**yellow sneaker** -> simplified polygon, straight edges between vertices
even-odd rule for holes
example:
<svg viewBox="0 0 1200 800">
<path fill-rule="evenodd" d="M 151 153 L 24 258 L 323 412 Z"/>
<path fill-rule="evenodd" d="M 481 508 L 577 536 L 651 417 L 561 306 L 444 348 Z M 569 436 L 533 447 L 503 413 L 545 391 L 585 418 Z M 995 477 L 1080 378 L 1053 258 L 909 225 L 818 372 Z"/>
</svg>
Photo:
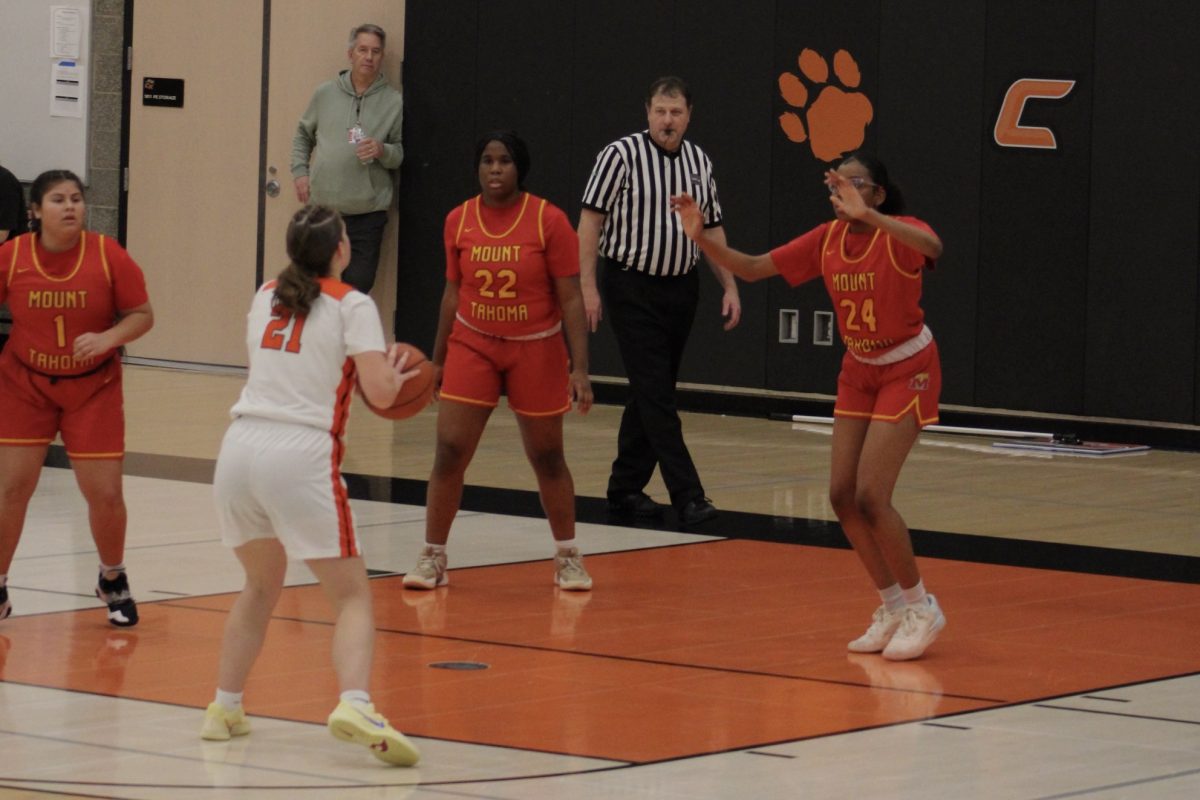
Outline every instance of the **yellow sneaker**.
<svg viewBox="0 0 1200 800">
<path fill-rule="evenodd" d="M 203 740 L 225 741 L 234 736 L 242 736 L 250 733 L 250 725 L 242 708 L 230 711 L 220 704 L 214 701 L 207 707 L 200 735 Z"/>
<path fill-rule="evenodd" d="M 328 727 L 334 738 L 362 745 L 370 749 L 375 757 L 389 764 L 400 766 L 413 766 L 420 760 L 420 754 L 416 747 L 401 733 L 395 730 L 384 716 L 375 711 L 373 704 L 359 705 L 341 701 L 328 718 Z"/>
</svg>

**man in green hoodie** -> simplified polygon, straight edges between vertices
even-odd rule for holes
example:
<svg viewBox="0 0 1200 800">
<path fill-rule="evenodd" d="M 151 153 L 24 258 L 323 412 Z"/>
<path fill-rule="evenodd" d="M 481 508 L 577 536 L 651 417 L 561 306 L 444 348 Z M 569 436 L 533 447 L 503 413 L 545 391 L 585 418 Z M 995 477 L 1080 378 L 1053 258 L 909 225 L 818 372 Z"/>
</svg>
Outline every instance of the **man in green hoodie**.
<svg viewBox="0 0 1200 800">
<path fill-rule="evenodd" d="M 401 163 L 402 96 L 381 74 L 386 38 L 385 30 L 374 24 L 362 24 L 351 31 L 348 55 L 351 68 L 341 71 L 336 79 L 319 86 L 300 120 L 293 141 L 291 167 L 298 201 L 329 206 L 342 215 L 352 247 L 352 258 L 341 279 L 367 294 L 373 286 L 397 169 Z"/>
</svg>

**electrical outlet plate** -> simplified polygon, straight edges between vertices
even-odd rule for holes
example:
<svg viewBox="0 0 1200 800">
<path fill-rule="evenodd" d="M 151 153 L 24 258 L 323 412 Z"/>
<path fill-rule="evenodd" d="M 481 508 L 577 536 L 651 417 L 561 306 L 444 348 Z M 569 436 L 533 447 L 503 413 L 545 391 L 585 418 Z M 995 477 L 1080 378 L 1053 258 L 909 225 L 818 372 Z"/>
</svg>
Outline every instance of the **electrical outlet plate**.
<svg viewBox="0 0 1200 800">
<path fill-rule="evenodd" d="M 832 346 L 833 342 L 834 320 L 834 314 L 830 311 L 815 311 L 813 319 L 813 344 L 820 346 Z"/>
</svg>

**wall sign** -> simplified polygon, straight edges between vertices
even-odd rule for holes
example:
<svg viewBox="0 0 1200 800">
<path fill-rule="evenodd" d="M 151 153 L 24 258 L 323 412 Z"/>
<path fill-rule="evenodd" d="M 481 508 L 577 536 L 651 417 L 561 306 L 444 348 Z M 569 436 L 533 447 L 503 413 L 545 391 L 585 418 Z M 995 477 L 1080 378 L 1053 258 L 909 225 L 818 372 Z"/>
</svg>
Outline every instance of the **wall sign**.
<svg viewBox="0 0 1200 800">
<path fill-rule="evenodd" d="M 182 108 L 184 104 L 184 80 L 175 78 L 145 77 L 143 81 L 142 104 L 146 106 L 154 106 L 178 108 Z"/>
</svg>

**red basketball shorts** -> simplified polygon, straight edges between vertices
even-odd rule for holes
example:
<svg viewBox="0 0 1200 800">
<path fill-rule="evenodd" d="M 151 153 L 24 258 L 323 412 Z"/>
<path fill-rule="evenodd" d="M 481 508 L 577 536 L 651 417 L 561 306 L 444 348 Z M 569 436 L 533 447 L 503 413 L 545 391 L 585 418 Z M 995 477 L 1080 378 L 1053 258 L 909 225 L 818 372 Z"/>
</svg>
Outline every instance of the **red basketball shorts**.
<svg viewBox="0 0 1200 800">
<path fill-rule="evenodd" d="M 6 349 L 0 356 L 0 445 L 48 446 L 60 432 L 69 458 L 118 459 L 124 456 L 124 430 L 123 397 L 120 360 L 114 357 L 97 372 L 79 377 L 52 378 L 29 369 Z"/>
<path fill-rule="evenodd" d="M 920 427 L 938 422 L 941 381 L 940 362 L 936 342 L 932 342 L 918 353 L 894 364 L 872 365 L 858 361 L 849 352 L 845 354 L 838 380 L 838 391 L 834 412 L 835 416 L 896 422 L 911 412 L 915 417 Z"/>
<path fill-rule="evenodd" d="M 456 322 L 449 337 L 440 393 L 440 399 L 491 407 L 496 406 L 502 393 L 507 396 L 510 408 L 516 413 L 531 416 L 563 415 L 570 410 L 568 354 L 561 332 L 535 340 L 505 340 L 474 331 Z"/>
</svg>

